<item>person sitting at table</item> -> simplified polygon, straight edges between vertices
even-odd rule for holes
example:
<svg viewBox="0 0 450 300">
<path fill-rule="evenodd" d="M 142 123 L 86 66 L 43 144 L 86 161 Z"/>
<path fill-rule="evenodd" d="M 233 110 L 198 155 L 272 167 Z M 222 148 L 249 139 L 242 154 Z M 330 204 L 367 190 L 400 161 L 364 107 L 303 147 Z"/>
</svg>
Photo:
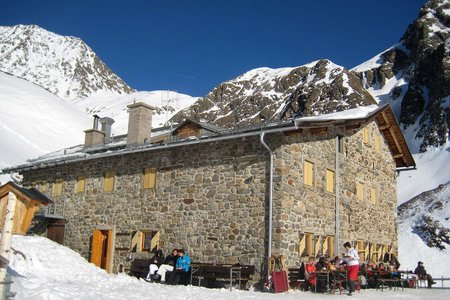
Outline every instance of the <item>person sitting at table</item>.
<svg viewBox="0 0 450 300">
<path fill-rule="evenodd" d="M 398 270 L 400 266 L 400 264 L 398 260 L 394 254 L 386 252 L 383 258 L 383 262 L 389 264 L 390 267 L 391 265 L 393 270 Z"/>
<path fill-rule="evenodd" d="M 422 261 L 419 261 L 417 266 L 414 271 L 414 274 L 418 275 L 418 279 L 426 279 L 428 283 L 428 288 L 431 288 L 432 286 L 432 285 L 436 284 L 431 275 L 427 273 L 424 267 L 424 265 Z"/>
<path fill-rule="evenodd" d="M 314 273 L 316 270 L 315 261 L 314 257 L 309 257 L 308 262 L 305 266 L 305 281 L 306 285 L 305 290 L 309 290 L 312 286 L 315 286 L 316 282 L 315 274 Z"/>
<path fill-rule="evenodd" d="M 161 249 L 158 249 L 155 255 L 150 259 L 149 272 L 145 280 L 150 282 L 154 281 L 156 273 L 161 265 L 162 265 L 164 261 L 164 257 L 163 253 Z"/>
<path fill-rule="evenodd" d="M 321 277 L 316 276 L 316 291 L 319 292 L 325 292 L 327 289 L 327 278 L 324 276 L 319 276 Z M 320 256 L 319 260 L 315 265 L 316 271 L 322 271 L 326 272 L 329 271 L 329 264 L 326 260 L 325 256 Z"/>
</svg>

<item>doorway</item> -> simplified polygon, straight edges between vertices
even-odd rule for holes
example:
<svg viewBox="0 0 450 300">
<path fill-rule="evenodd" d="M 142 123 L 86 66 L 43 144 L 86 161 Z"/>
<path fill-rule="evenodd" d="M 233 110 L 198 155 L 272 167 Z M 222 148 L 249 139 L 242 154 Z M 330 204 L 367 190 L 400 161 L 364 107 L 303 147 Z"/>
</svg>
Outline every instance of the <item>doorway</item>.
<svg viewBox="0 0 450 300">
<path fill-rule="evenodd" d="M 100 268 L 105 269 L 109 274 L 112 270 L 112 266 L 113 242 L 113 229 L 95 229 L 92 236 L 91 249 L 91 259 L 90 261 Z"/>
</svg>

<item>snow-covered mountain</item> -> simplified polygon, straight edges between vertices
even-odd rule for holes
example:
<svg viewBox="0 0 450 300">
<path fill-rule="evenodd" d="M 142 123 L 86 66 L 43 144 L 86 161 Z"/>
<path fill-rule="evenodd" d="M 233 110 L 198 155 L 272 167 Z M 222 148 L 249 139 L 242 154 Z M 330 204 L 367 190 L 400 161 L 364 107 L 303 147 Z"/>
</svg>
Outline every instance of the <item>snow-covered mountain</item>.
<svg viewBox="0 0 450 300">
<path fill-rule="evenodd" d="M 444 145 L 448 139 L 450 123 L 450 0 L 433 0 L 426 3 L 421 10 L 418 18 L 408 28 L 399 43 L 368 61 L 352 69 L 361 79 L 368 91 L 382 104 L 389 103 L 394 109 L 412 147 L 413 152 L 424 152 L 430 146 L 436 147 Z"/>
<path fill-rule="evenodd" d="M 92 120 L 72 104 L 65 101 L 39 86 L 25 80 L 0 71 L 0 138 L 1 142 L 0 161 L 0 169 L 6 166 L 22 163 L 26 160 L 55 150 L 83 143 L 84 139 L 84 130 L 91 127 Z M 0 178 L 2 182 L 6 180 Z"/>
<path fill-rule="evenodd" d="M 11 27 L 0 25 L 0 70 L 17 76 L 39 85 L 62 98 L 70 100 L 78 98 L 84 98 L 98 91 L 118 95 L 127 94 L 133 91 L 126 83 L 110 70 L 92 50 L 79 38 L 63 36 L 50 32 L 35 25 L 19 25 Z"/>
<path fill-rule="evenodd" d="M 239 127 L 251 124 L 257 124 L 263 121 L 273 121 L 298 115 L 316 115 L 334 112 L 367 105 L 374 104 L 375 100 L 363 87 L 358 77 L 344 68 L 335 64 L 328 60 L 324 59 L 298 67 L 274 69 L 268 68 L 260 68 L 249 71 L 239 77 L 225 82 L 216 87 L 206 96 L 191 107 L 184 110 L 175 116 L 174 120 L 179 121 L 184 118 L 198 119 L 204 119 L 221 126 L 228 127 Z"/>
</svg>

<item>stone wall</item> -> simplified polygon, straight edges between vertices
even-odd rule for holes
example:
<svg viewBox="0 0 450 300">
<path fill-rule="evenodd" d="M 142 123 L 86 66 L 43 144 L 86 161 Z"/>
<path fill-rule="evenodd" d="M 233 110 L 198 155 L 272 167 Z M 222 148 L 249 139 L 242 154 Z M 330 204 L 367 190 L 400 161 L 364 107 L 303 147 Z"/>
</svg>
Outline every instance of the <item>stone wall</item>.
<svg viewBox="0 0 450 300">
<path fill-rule="evenodd" d="M 267 249 L 269 156 L 256 137 L 170 148 L 84 161 L 66 165 L 23 172 L 26 183 L 63 179 L 63 195 L 55 198 L 57 205 L 64 207 L 66 221 L 65 244 L 89 259 L 90 237 L 95 229 L 101 226 L 114 226 L 116 234 L 115 246 L 114 261 L 114 272 L 118 271 L 119 264 L 128 265 L 130 236 L 126 234 L 136 230 L 150 229 L 160 231 L 166 255 L 173 247 L 185 247 L 194 261 L 251 264 L 256 266 L 256 279 L 265 274 L 265 264 Z M 341 244 L 345 241 L 363 240 L 397 246 L 395 165 L 386 145 L 382 143 L 382 153 L 376 153 L 373 145 L 367 145 L 362 142 L 362 130 L 353 133 L 334 130 L 319 134 L 312 134 L 306 130 L 285 134 L 281 133 L 266 135 L 266 142 L 275 153 L 273 239 L 273 253 L 286 255 L 288 266 L 299 266 L 299 241 L 301 234 L 308 232 L 324 236 L 335 236 L 335 193 L 325 192 L 325 173 L 327 168 L 335 171 L 335 134 L 344 134 L 345 150 L 339 156 L 339 187 L 341 219 Z M 372 186 L 377 187 L 378 203 L 371 204 L 369 192 L 363 201 L 356 201 L 356 181 L 362 181 L 368 189 Z M 142 185 L 142 171 L 149 166 L 157 169 L 155 189 L 143 190 Z M 303 165 L 304 159 L 314 163 L 314 183 L 311 188 L 303 183 Z M 104 171 L 115 171 L 115 192 L 104 193 L 102 188 Z M 86 176 L 86 192 L 77 195 L 74 188 L 78 176 Z M 369 126 L 372 135 L 379 130 L 373 122 Z"/>
</svg>

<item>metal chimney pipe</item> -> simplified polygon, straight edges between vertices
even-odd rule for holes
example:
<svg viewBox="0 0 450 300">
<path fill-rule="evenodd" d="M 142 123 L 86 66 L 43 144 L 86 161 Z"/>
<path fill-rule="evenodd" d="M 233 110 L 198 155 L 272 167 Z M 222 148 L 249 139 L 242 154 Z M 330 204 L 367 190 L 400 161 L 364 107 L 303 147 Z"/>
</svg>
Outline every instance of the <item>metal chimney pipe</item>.
<svg viewBox="0 0 450 300">
<path fill-rule="evenodd" d="M 98 124 L 100 117 L 97 115 L 93 115 L 94 119 L 93 124 L 93 129 L 98 130 Z"/>
</svg>

